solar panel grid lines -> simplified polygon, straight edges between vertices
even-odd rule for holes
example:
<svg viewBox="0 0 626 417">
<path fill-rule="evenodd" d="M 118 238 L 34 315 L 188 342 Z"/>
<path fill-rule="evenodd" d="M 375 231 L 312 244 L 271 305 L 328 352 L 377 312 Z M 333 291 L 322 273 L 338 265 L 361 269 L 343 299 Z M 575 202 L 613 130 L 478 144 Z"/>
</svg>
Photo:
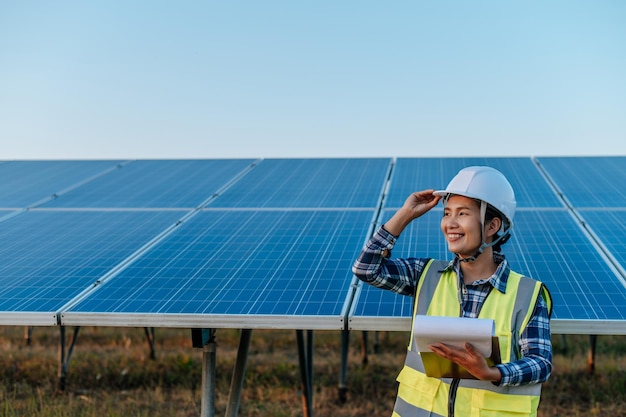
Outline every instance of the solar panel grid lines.
<svg viewBox="0 0 626 417">
<path fill-rule="evenodd" d="M 226 208 L 289 208 L 368 207 L 376 207 L 384 182 L 384 174 L 388 168 L 391 159 L 383 158 L 329 158 L 327 159 L 265 159 L 250 172 L 210 204 L 211 207 Z"/>
<path fill-rule="evenodd" d="M 538 162 L 557 185 L 563 194 L 570 202 L 574 208 L 613 208 L 626 207 L 626 191 L 623 186 L 626 180 L 626 156 L 618 156 L 608 157 L 544 157 L 536 158 Z"/>
<path fill-rule="evenodd" d="M 268 276 L 264 286 L 259 289 L 262 293 L 270 287 L 270 283 L 278 278 L 279 272 L 284 268 L 289 268 L 289 260 L 295 260 L 298 265 L 294 265 L 296 269 L 301 267 L 305 257 L 301 257 L 294 253 L 295 246 L 291 246 L 282 251 L 281 259 Z M 301 228 L 294 236 L 296 241 L 302 240 L 304 231 L 311 230 L 313 216 L 305 221 Z M 278 299 L 291 299 L 289 307 L 298 310 L 302 308 L 303 303 L 303 299 L 295 299 L 292 297 L 279 296 Z M 314 287 L 312 279 L 304 280 L 305 285 L 297 290 L 304 292 L 310 292 Z M 321 264 L 317 264 L 307 271 L 307 275 L 314 277 L 319 275 L 319 268 Z M 324 258 L 328 256 L 329 246 L 325 246 L 315 255 Z M 260 301 L 256 298 L 250 307 L 251 311 L 258 307 Z M 329 237 L 329 241 L 333 241 L 335 237 L 335 233 L 338 229 L 333 229 Z M 279 220 L 277 223 L 281 223 Z M 263 245 L 267 243 L 263 242 Z"/>
<path fill-rule="evenodd" d="M 337 269 L 337 264 L 355 256 L 364 233 L 358 226 L 371 216 L 371 211 L 281 211 L 226 211 L 221 213 L 214 211 L 202 212 L 192 220 L 197 224 L 186 224 L 114 279 L 106 283 L 90 297 L 90 302 L 65 312 L 63 316 L 66 323 L 76 323 L 92 310 L 120 315 L 120 323 L 134 320 L 133 314 L 144 313 L 142 317 L 158 321 L 161 314 L 182 314 L 189 318 L 204 314 L 204 321 L 218 328 L 237 317 L 248 316 L 248 326 L 267 325 L 267 316 L 297 317 L 282 325 L 279 319 L 274 326 L 291 325 L 299 320 L 310 322 L 313 315 L 335 330 L 342 326 L 345 291 L 351 278 L 348 265 Z M 127 299 L 135 303 L 115 301 L 116 293 L 129 281 L 133 290 Z M 182 252 L 189 263 L 190 254 L 197 253 L 201 264 L 189 267 L 176 262 Z M 337 226 L 350 223 L 353 227 L 343 228 Z"/>
<path fill-rule="evenodd" d="M 47 317 L 57 312 L 70 300 L 92 285 L 135 250 L 178 218 L 180 214 L 176 212 L 133 212 L 29 211 L 0 224 L 0 313 L 24 313 L 23 319 L 28 321 L 29 313 L 40 313 Z M 38 323 L 19 322 L 13 324 L 36 324 Z"/>
<path fill-rule="evenodd" d="M 329 188 L 329 186 L 326 181 L 320 181 L 318 177 L 316 180 L 318 185 L 317 190 L 321 190 L 323 191 Z M 223 192 L 226 194 L 228 193 L 228 189 L 227 189 Z M 350 207 L 350 211 L 354 211 L 355 209 Z M 325 186 L 322 188 L 319 187 L 320 184 Z M 242 176 L 241 177 L 241 178 L 245 178 L 247 174 Z M 67 314 L 62 317 L 67 317 L 68 315 Z M 221 193 L 218 197 L 215 198 L 217 198 L 221 197 Z M 237 181 L 232 184 L 235 184 L 239 181 Z M 309 193 L 312 190 L 308 189 Z M 318 161 L 321 162 L 327 162 L 325 161 Z M 277 174 L 282 175 L 280 172 Z M 265 161 L 261 162 L 265 164 Z M 254 172 L 254 169 L 250 170 Z M 211 210 L 215 210 L 213 207 Z M 332 182 L 331 184 L 331 189 L 332 187 Z M 258 177 L 256 180 L 258 181 Z M 71 312 L 69 315 L 71 316 Z M 325 209 L 320 209 L 323 210 Z M 100 290 L 99 288 L 98 291 Z"/>
<path fill-rule="evenodd" d="M 21 210 L 13 209 L 2 209 L 0 212 L 0 223 L 9 219 L 26 211 L 26 209 L 19 209 Z"/>
<path fill-rule="evenodd" d="M 159 265 L 151 275 L 158 277 L 161 271 L 167 270 L 169 268 L 177 268 L 181 267 L 184 269 L 192 265 L 184 276 L 185 280 L 176 284 L 171 286 L 171 294 L 156 313 L 161 312 L 167 308 L 167 304 L 172 302 L 188 284 L 196 279 L 207 264 L 216 259 L 216 257 L 223 256 L 219 246 L 215 246 L 214 250 L 201 250 L 196 246 L 203 245 L 201 235 L 186 241 L 180 241 L 179 245 L 181 246 L 177 252 L 171 253 L 168 251 L 164 251 L 164 258 L 154 258 L 154 265 Z M 130 297 L 120 304 L 118 310 L 124 310 L 148 286 L 149 282 L 144 283 L 146 284 L 134 288 L 134 292 L 129 294 Z M 236 232 L 222 243 L 227 245 L 237 238 Z M 220 213 L 218 218 L 214 221 L 218 222 L 223 221 L 226 213 Z M 216 298 L 220 297 L 219 288 L 217 291 Z M 163 264 L 157 262 L 162 259 L 166 262 Z M 245 221 L 239 226 L 244 227 L 247 222 Z M 250 221 L 252 217 L 246 220 Z"/>
<path fill-rule="evenodd" d="M 571 217 L 566 211 L 561 211 L 558 217 L 541 215 L 528 211 L 528 222 L 532 227 L 519 229 L 509 243 L 513 247 L 506 251 L 513 268 L 517 266 L 519 273 L 544 281 L 552 293 L 555 300 L 554 319 L 561 316 L 570 317 L 572 312 L 569 307 L 580 306 L 587 296 L 582 287 L 582 283 L 578 275 L 581 269 L 574 269 L 567 252 L 575 245 L 585 243 L 581 239 L 578 244 L 578 236 L 574 233 L 576 226 Z M 566 226 L 557 227 L 557 222 L 568 222 Z M 562 229 L 569 229 L 570 233 L 563 234 Z M 563 308 L 567 308 L 569 314 L 564 314 Z M 538 233 L 545 230 L 549 233 Z M 588 256 L 595 255 L 591 251 Z M 581 231 L 577 234 L 582 236 Z"/>
<path fill-rule="evenodd" d="M 47 203 L 44 207 L 57 208 L 69 207 L 78 208 L 117 208 L 121 207 L 136 208 L 181 208 L 192 209 L 201 205 L 227 184 L 235 179 L 255 161 L 250 159 L 230 160 L 137 160 L 123 166 L 115 172 L 102 176 Z"/>
<path fill-rule="evenodd" d="M 198 208 L 205 208 L 214 200 L 222 194 L 229 188 L 255 168 L 260 163 L 264 160 L 262 159 L 258 159 L 251 162 L 246 168 L 242 170 L 233 177 L 225 184 L 217 190 L 210 196 L 200 204 Z"/>
<path fill-rule="evenodd" d="M 555 303 L 554 319 L 590 318 L 601 320 L 624 319 L 626 314 L 618 306 L 622 303 L 626 303 L 626 292 L 616 278 L 616 272 L 586 233 L 569 211 L 543 211 L 539 212 L 521 212 L 525 226 L 515 233 L 519 249 L 511 251 L 509 258 L 512 265 L 519 265 L 519 254 L 525 253 L 532 258 L 532 262 L 524 265 L 527 269 L 522 271 L 545 282 L 552 292 Z M 607 297 L 611 292 L 615 293 L 613 297 Z"/>
<path fill-rule="evenodd" d="M 0 165 L 0 178 L 4 179 L 0 185 L 0 207 L 21 209 L 35 206 L 54 198 L 54 195 L 92 177 L 116 168 L 123 161 L 112 161 L 104 160 L 102 161 L 10 161 Z"/>
<path fill-rule="evenodd" d="M 132 161 L 124 161 L 116 164 L 103 171 L 97 173 L 89 177 L 83 179 L 51 195 L 51 196 L 33 204 L 31 207 L 38 207 L 55 200 L 61 196 L 70 192 L 75 189 L 79 188 L 84 185 L 96 180 L 101 177 L 113 172 L 122 168 Z"/>
<path fill-rule="evenodd" d="M 108 280 L 113 278 L 139 258 L 143 254 L 171 233 L 184 222 L 188 220 L 192 216 L 197 213 L 197 210 L 185 213 L 173 223 L 164 227 L 161 231 L 132 253 L 120 261 L 95 281 L 93 285 L 87 288 L 78 294 L 61 307 L 59 309 L 61 312 L 71 308 L 74 305 L 86 298 L 101 285 Z M 165 211 L 159 210 L 149 210 L 158 213 L 162 213 Z M 103 210 L 100 212 L 107 212 L 110 210 Z"/>
<path fill-rule="evenodd" d="M 602 251 L 617 270 L 621 279 L 622 284 L 626 287 L 626 244 L 624 238 L 626 235 L 626 208 L 618 209 L 603 210 L 583 209 L 579 210 L 579 214 L 586 230 L 591 234 L 595 242 L 600 246 Z"/>
</svg>

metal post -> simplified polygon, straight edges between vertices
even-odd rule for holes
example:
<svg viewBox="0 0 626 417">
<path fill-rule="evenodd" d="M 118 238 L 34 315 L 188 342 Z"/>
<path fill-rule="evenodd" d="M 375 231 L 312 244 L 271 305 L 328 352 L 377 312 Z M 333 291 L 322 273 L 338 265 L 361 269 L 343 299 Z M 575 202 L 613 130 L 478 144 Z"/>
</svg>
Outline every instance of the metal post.
<svg viewBox="0 0 626 417">
<path fill-rule="evenodd" d="M 77 340 L 80 328 L 81 327 L 75 327 L 75 328 L 71 343 L 67 353 L 67 355 L 65 349 L 65 326 L 60 326 L 60 336 L 59 359 L 59 368 L 58 372 L 59 382 L 59 389 L 64 391 L 66 384 L 66 378 L 73 350 Z"/>
<path fill-rule="evenodd" d="M 587 364 L 588 366 L 588 370 L 590 373 L 594 373 L 595 369 L 595 358 L 597 339 L 597 335 L 590 335 L 589 338 L 590 344 L 590 348 L 588 354 L 588 360 Z"/>
<path fill-rule="evenodd" d="M 374 334 L 374 345 L 373 352 L 376 354 L 380 353 L 380 340 L 379 331 L 375 331 Z M 387 335 L 389 334 L 387 333 L 386 333 Z"/>
<path fill-rule="evenodd" d="M 24 337 L 27 346 L 31 346 L 31 342 L 33 326 L 26 326 L 25 328 Z"/>
<path fill-rule="evenodd" d="M 305 339 L 304 334 L 302 330 L 296 330 L 299 358 L 302 388 L 302 399 L 303 413 L 305 417 L 312 417 L 312 359 L 313 344 L 312 337 L 313 334 L 311 330 L 308 331 L 308 345 Z"/>
<path fill-rule="evenodd" d="M 361 356 L 362 364 L 366 365 L 368 362 L 368 331 L 362 331 Z"/>
<path fill-rule="evenodd" d="M 308 387 L 309 385 L 309 390 L 308 394 L 310 399 L 309 404 L 312 405 L 313 391 L 314 370 L 313 369 L 314 345 L 313 330 L 307 330 L 307 355 L 308 361 L 307 361 L 309 382 Z"/>
<path fill-rule="evenodd" d="M 240 401 L 244 378 L 246 365 L 250 343 L 252 330 L 248 329 L 242 329 L 241 332 L 236 362 L 232 377 L 228 401 L 225 413 L 226 417 L 236 417 L 239 409 Z"/>
<path fill-rule="evenodd" d="M 155 338 L 155 328 L 153 327 L 147 328 L 149 327 L 144 327 L 146 337 L 150 348 L 150 359 L 154 360 L 156 359 Z"/>
<path fill-rule="evenodd" d="M 215 339 L 213 335 L 203 348 L 202 363 L 202 392 L 201 417 L 213 417 L 215 414 L 215 400 L 216 370 L 216 346 Z"/>
<path fill-rule="evenodd" d="M 345 403 L 347 399 L 347 368 L 349 345 L 349 330 L 344 329 L 341 333 L 341 355 L 340 362 L 341 360 L 340 378 L 338 390 L 339 401 L 342 403 Z"/>
</svg>

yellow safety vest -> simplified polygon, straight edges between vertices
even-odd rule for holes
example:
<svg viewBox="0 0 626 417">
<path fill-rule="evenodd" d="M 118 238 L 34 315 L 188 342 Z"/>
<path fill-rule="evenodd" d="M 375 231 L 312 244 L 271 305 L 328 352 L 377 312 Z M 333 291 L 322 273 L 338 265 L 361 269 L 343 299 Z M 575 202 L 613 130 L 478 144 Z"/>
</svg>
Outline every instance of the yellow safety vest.
<svg viewBox="0 0 626 417">
<path fill-rule="evenodd" d="M 414 336 L 412 333 L 404 367 L 396 379 L 399 383 L 398 393 L 392 417 L 450 416 L 463 417 L 513 417 L 536 416 L 541 392 L 541 383 L 519 386 L 497 386 L 490 382 L 471 379 L 434 378 L 426 375 L 420 355 L 413 343 Z M 519 359 L 521 355 L 518 348 L 518 340 L 529 321 L 541 290 L 550 310 L 552 304 L 549 293 L 542 283 L 511 271 L 508 277 L 506 294 L 496 290 L 491 291 L 484 302 L 478 317 L 493 319 L 500 347 L 500 356 L 503 363 Z M 460 317 L 461 313 L 459 298 L 458 277 L 454 271 L 446 268 L 448 262 L 431 260 L 422 274 L 417 290 L 413 316 L 413 322 L 417 314 L 437 316 Z"/>
</svg>

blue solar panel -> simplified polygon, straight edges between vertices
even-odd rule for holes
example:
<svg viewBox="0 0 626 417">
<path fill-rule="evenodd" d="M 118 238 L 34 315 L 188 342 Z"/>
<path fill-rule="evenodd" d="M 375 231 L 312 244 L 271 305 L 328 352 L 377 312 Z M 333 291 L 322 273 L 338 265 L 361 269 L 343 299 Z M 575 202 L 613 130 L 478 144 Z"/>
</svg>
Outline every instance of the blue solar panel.
<svg viewBox="0 0 626 417">
<path fill-rule="evenodd" d="M 147 160 L 134 161 L 69 192 L 46 204 L 45 207 L 79 207 L 83 208 L 108 207 L 164 208 L 183 207 L 190 208 L 197 207 L 250 166 L 253 160 L 171 160 L 167 161 Z"/>
<path fill-rule="evenodd" d="M 0 208 L 0 222 L 1 222 L 10 217 L 14 215 L 18 210 L 15 210 Z"/>
<path fill-rule="evenodd" d="M 514 236 L 506 246 L 510 246 L 506 251 L 513 266 L 520 272 L 541 280 L 547 284 L 553 296 L 554 302 L 554 319 L 569 319 L 622 320 L 626 319 L 626 290 L 617 277 L 615 271 L 609 268 L 607 262 L 603 259 L 571 215 L 565 211 L 524 211 L 519 214 Z"/>
<path fill-rule="evenodd" d="M 249 208 L 290 208 L 371 207 L 377 206 L 386 178 L 386 174 L 390 164 L 390 159 L 269 159 L 262 162 L 212 203 L 210 207 Z"/>
<path fill-rule="evenodd" d="M 626 163 L 626 157 L 610 157 L 571 157 L 549 158 L 538 158 L 539 162 L 570 202 L 575 208 L 594 207 L 614 207 L 626 207 Z"/>
<path fill-rule="evenodd" d="M 119 162 L 113 161 L 13 161 L 0 164 L 0 207 L 19 208 L 29 207 L 45 199 L 51 198 L 53 194 L 58 193 L 91 177 L 104 173 L 108 170 L 114 169 Z"/>
<path fill-rule="evenodd" d="M 223 324 L 219 317 L 231 315 L 246 316 L 247 325 L 253 327 L 256 316 L 270 315 L 295 317 L 287 324 L 292 327 L 299 318 L 329 316 L 334 318 L 336 329 L 340 326 L 346 296 L 352 277 L 350 270 L 351 261 L 358 253 L 367 232 L 363 227 L 372 219 L 372 211 L 315 211 L 301 210 L 291 211 L 273 210 L 249 211 L 212 210 L 199 213 L 179 227 L 176 231 L 115 277 L 109 280 L 83 301 L 64 313 L 64 322 L 69 323 L 82 313 L 155 314 L 154 320 L 159 321 L 162 314 L 207 314 L 206 323 L 221 328 Z"/>
<path fill-rule="evenodd" d="M 399 158 L 394 169 L 385 205 L 388 208 L 401 207 L 406 199 L 412 192 L 430 188 L 439 189 L 445 189 L 449 181 L 464 167 L 475 165 L 483 165 L 490 166 L 499 170 L 507 177 L 514 189 L 518 207 L 562 207 L 563 205 L 530 158 L 493 158 Z"/>
<path fill-rule="evenodd" d="M 76 212 L 68 211 L 58 212 L 37 210 L 24 213 L 0 223 L 0 312 L 55 312 L 66 303 L 93 283 L 111 269 L 181 217 L 181 213 L 172 211 L 166 212 Z"/>
<path fill-rule="evenodd" d="M 626 210 L 583 210 L 580 213 L 586 223 L 598 237 L 602 245 L 606 247 L 610 253 L 621 266 L 622 271 L 626 271 Z"/>
<path fill-rule="evenodd" d="M 560 210 L 520 210 L 516 216 L 516 224 L 511 240 L 502 248 L 513 270 L 542 281 L 549 287 L 554 300 L 553 320 L 626 320 L 626 289 L 616 274 L 587 237 L 568 211 Z M 440 259 L 451 259 L 453 255 L 446 251 L 444 238 L 439 230 L 439 217 L 433 211 L 409 225 L 391 254 L 395 257 L 434 257 Z M 353 311 L 355 318 L 351 321 L 356 323 L 360 316 L 377 316 L 371 319 L 395 317 L 410 317 L 412 298 L 378 293 L 389 292 L 364 285 Z M 359 326 L 371 329 L 377 324 L 360 322 Z"/>
</svg>

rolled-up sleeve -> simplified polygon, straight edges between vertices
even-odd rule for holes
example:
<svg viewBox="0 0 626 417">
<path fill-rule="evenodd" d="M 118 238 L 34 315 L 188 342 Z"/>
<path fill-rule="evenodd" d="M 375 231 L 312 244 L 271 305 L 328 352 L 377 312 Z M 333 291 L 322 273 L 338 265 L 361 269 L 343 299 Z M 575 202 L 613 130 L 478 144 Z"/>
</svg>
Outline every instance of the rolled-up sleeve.
<svg viewBox="0 0 626 417">
<path fill-rule="evenodd" d="M 429 259 L 423 258 L 389 259 L 389 255 L 398 239 L 381 226 L 365 245 L 359 256 L 353 265 L 352 270 L 355 276 L 361 280 L 376 287 L 388 290 L 404 295 L 414 296 L 417 280 Z"/>
</svg>

